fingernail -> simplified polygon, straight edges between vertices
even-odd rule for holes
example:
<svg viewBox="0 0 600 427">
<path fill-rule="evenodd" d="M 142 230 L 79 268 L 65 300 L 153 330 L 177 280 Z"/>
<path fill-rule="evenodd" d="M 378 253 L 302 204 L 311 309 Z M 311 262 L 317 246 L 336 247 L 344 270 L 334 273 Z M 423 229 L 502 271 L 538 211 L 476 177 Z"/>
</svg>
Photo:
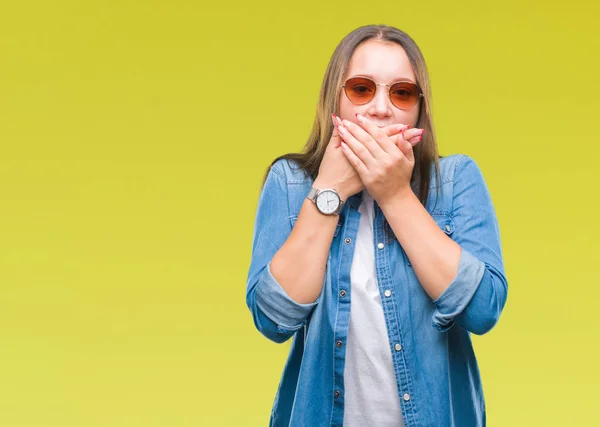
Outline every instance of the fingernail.
<svg viewBox="0 0 600 427">
<path fill-rule="evenodd" d="M 332 117 L 332 121 L 334 128 L 336 125 L 335 116 L 332 112 L 331 119 Z"/>
<path fill-rule="evenodd" d="M 421 129 L 421 134 L 422 136 L 425 132 L 425 129 Z"/>
<path fill-rule="evenodd" d="M 364 117 L 357 113 L 355 115 L 358 120 L 360 123 L 364 123 Z"/>
</svg>

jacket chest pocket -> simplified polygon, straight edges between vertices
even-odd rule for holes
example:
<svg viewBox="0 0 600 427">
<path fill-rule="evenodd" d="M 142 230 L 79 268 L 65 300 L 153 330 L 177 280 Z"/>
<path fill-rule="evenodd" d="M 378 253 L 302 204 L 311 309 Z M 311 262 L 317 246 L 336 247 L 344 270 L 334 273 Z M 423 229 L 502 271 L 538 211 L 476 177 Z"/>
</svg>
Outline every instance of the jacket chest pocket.
<svg viewBox="0 0 600 427">
<path fill-rule="evenodd" d="M 455 229 L 455 225 L 454 221 L 450 215 L 444 214 L 431 214 L 432 217 L 437 225 L 447 236 L 451 237 Z M 408 266 L 412 267 L 412 263 L 404 251 L 404 249 L 402 249 L 405 257 L 407 261 Z"/>
<path fill-rule="evenodd" d="M 338 234 L 341 228 L 343 222 L 343 218 L 340 216 L 334 232 L 334 238 Z M 295 224 L 298 217 L 298 215 L 297 214 L 289 217 L 291 224 L 292 228 L 293 228 Z"/>
</svg>

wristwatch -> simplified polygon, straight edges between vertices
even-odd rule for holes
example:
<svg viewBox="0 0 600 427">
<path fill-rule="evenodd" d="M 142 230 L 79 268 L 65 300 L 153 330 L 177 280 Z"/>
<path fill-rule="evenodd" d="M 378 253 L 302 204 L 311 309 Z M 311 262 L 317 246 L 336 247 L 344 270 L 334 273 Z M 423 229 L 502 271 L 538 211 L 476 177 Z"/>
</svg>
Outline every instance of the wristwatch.
<svg viewBox="0 0 600 427">
<path fill-rule="evenodd" d="M 339 194 L 333 189 L 318 189 L 312 186 L 307 196 L 308 199 L 314 202 L 319 212 L 325 215 L 339 215 L 343 207 L 344 203 L 340 198 Z"/>
</svg>

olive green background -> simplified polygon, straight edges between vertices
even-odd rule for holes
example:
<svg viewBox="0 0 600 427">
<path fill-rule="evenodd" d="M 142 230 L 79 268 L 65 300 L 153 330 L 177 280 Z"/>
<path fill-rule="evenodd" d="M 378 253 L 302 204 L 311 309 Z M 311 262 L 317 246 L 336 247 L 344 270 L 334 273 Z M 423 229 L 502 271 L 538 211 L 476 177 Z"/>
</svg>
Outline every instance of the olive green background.
<svg viewBox="0 0 600 427">
<path fill-rule="evenodd" d="M 301 150 L 313 123 L 321 80 L 334 47 L 349 31 L 364 24 L 383 23 L 406 30 L 421 47 L 430 70 L 435 125 L 441 154 L 464 153 L 473 157 L 482 169 L 498 214 L 509 286 L 508 303 L 497 327 L 484 337 L 472 336 L 480 365 L 490 426 L 597 426 L 600 377 L 598 342 L 599 257 L 598 195 L 599 34 L 597 2 L 502 1 L 332 2 L 306 1 L 299 5 L 270 2 L 114 1 L 3 2 L 0 8 L 0 427 L 266 426 L 289 345 L 269 342 L 256 331 L 244 300 L 256 203 L 264 170 L 275 155 Z"/>
</svg>

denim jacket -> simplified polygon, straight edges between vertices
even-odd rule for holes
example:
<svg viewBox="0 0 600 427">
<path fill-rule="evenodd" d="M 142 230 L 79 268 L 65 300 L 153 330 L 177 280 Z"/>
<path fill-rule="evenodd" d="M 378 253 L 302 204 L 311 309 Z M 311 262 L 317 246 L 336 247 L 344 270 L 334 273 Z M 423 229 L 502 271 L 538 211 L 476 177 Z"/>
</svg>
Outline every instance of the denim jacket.
<svg viewBox="0 0 600 427">
<path fill-rule="evenodd" d="M 409 259 L 375 201 L 374 238 L 375 267 L 405 427 L 480 427 L 486 424 L 485 405 L 480 375 L 470 336 L 486 334 L 497 322 L 507 299 L 507 282 L 504 269 L 498 223 L 490 195 L 480 169 L 472 158 L 462 153 L 440 158 L 440 182 L 436 182 L 433 166 L 429 196 L 425 207 L 442 231 L 462 247 L 457 274 L 448 287 L 436 300 L 432 300 L 421 286 Z M 343 425 L 345 341 L 347 336 L 352 295 L 350 277 L 355 241 L 359 225 L 362 192 L 351 196 L 341 211 L 328 256 L 322 292 L 314 303 L 302 304 L 290 298 L 271 273 L 270 264 L 274 255 L 288 238 L 313 181 L 294 161 L 279 159 L 271 168 L 259 197 L 253 236 L 251 261 L 247 278 L 246 301 L 258 331 L 273 342 L 282 343 L 292 337 L 291 347 L 276 394 L 269 426 L 311 427 Z"/>
</svg>

